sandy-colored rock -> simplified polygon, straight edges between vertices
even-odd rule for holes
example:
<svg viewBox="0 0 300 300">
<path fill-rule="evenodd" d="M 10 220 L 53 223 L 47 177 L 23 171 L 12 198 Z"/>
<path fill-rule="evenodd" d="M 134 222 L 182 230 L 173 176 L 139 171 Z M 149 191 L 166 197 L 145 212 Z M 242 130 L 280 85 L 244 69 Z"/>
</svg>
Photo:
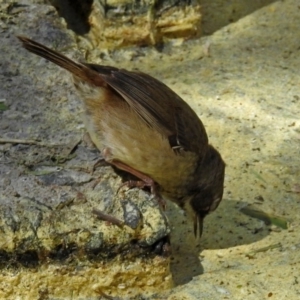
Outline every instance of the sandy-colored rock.
<svg viewBox="0 0 300 300">
<path fill-rule="evenodd" d="M 144 46 L 149 45 L 158 45 L 171 39 L 194 38 L 200 35 L 201 31 L 201 15 L 199 1 L 179 1 L 167 0 L 157 1 L 147 0 L 143 1 L 121 0 L 97 1 L 99 0 L 79 2 L 81 1 L 63 1 L 51 0 L 50 2 L 56 7 L 59 14 L 66 20 L 68 27 L 75 31 L 84 41 L 84 45 L 93 48 L 104 49 L 112 49 L 129 46 L 136 45 Z"/>
<path fill-rule="evenodd" d="M 300 92 L 298 75 L 300 66 L 299 55 L 299 5 L 297 0 L 288 0 L 275 2 L 218 31 L 214 35 L 185 43 L 176 48 L 166 45 L 162 52 L 151 49 L 127 49 L 112 53 L 103 51 L 100 59 L 99 51 L 86 51 L 86 57 L 90 61 L 132 69 L 136 68 L 149 73 L 162 80 L 182 96 L 196 111 L 206 126 L 211 141 L 221 152 L 227 164 L 224 199 L 217 211 L 207 217 L 203 236 L 197 247 L 191 231 L 191 226 L 180 210 L 169 204 L 168 218 L 172 227 L 171 240 L 172 250 L 171 271 L 176 287 L 165 293 L 158 289 L 153 299 L 299 299 L 299 283 L 299 184 L 300 176 L 299 161 L 299 98 Z M 9 109 L 1 114 L 1 136 L 24 139 L 43 138 L 52 143 L 67 144 L 81 136 L 80 129 L 79 106 L 67 75 L 53 66 L 47 66 L 42 74 L 37 78 L 33 69 L 36 64 L 46 66 L 43 61 L 28 55 L 26 63 L 17 61 L 12 49 L 19 46 L 12 34 L 23 33 L 50 45 L 61 44 L 58 49 L 63 50 L 69 37 L 60 26 L 44 39 L 40 33 L 48 26 L 47 19 L 35 17 L 35 24 L 31 18 L 30 29 L 6 23 L 1 25 L 1 57 L 5 57 L 2 67 L 0 97 Z M 268 214 L 286 219 L 289 223 L 288 230 L 272 225 L 267 225 L 262 221 L 243 214 L 240 209 L 249 205 L 255 205 Z M 1 173 L 4 158 L 11 157 L 16 161 L 23 161 L 16 148 L 1 144 Z M 22 97 L 24 87 L 32 84 L 32 91 L 26 98 L 34 98 L 37 104 L 33 115 L 31 104 Z M 63 89 L 62 95 L 53 88 L 55 76 L 60 76 L 59 86 Z M 4 186 L 9 185 L 10 178 L 2 180 Z M 65 53 L 70 55 L 70 50 L 66 46 Z M 153 268 L 147 273 L 152 276 Z M 9 286 L 9 280 L 2 283 Z M 3 124 L 4 119 L 10 121 Z"/>
</svg>

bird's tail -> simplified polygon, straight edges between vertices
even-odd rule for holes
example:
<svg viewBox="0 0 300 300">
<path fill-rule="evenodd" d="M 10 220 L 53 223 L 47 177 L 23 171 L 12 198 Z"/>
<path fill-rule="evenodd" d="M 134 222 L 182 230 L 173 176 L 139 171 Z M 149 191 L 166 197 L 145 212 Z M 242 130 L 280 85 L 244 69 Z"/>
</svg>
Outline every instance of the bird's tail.
<svg viewBox="0 0 300 300">
<path fill-rule="evenodd" d="M 23 47 L 29 51 L 46 59 L 71 72 L 74 76 L 99 86 L 103 86 L 105 83 L 98 72 L 97 72 L 84 64 L 78 63 L 63 55 L 58 52 L 51 49 L 45 46 L 26 37 L 22 36 L 16 36 L 22 43 Z"/>
</svg>

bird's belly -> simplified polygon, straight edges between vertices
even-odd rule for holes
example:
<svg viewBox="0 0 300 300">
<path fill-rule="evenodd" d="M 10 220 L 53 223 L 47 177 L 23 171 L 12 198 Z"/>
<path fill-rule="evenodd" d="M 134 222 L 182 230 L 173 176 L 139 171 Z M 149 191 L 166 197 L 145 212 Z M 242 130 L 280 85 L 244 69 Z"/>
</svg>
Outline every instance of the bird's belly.
<svg viewBox="0 0 300 300">
<path fill-rule="evenodd" d="M 163 193 L 165 192 L 176 198 L 178 193 L 184 193 L 183 189 L 186 184 L 185 180 L 190 180 L 194 170 L 197 157 L 193 152 L 183 152 L 177 155 L 170 146 L 168 139 L 149 126 L 132 110 L 125 103 L 118 100 L 118 105 L 114 105 L 113 101 L 108 102 L 103 104 L 101 112 L 98 105 L 99 114 L 93 114 L 97 119 L 86 118 L 86 126 L 92 140 L 101 152 L 107 148 L 109 155 L 108 160 L 118 160 L 139 171 L 147 175 L 159 184 Z"/>
</svg>

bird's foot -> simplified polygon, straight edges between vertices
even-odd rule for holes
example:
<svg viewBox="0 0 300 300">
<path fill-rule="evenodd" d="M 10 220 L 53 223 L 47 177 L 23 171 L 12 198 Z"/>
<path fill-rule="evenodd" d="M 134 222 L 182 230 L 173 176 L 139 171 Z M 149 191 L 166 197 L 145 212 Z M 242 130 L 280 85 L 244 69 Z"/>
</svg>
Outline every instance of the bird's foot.
<svg viewBox="0 0 300 300">
<path fill-rule="evenodd" d="M 141 180 L 130 180 L 123 183 L 119 188 L 117 192 L 119 192 L 120 189 L 125 186 L 129 188 L 133 188 L 135 187 L 142 188 L 149 187 L 152 194 L 162 209 L 165 210 L 166 208 L 166 203 L 164 199 L 160 195 L 158 186 L 154 180 L 145 174 L 119 161 L 112 160 L 112 161 L 108 162 L 110 163 L 116 167 L 129 173 Z"/>
</svg>

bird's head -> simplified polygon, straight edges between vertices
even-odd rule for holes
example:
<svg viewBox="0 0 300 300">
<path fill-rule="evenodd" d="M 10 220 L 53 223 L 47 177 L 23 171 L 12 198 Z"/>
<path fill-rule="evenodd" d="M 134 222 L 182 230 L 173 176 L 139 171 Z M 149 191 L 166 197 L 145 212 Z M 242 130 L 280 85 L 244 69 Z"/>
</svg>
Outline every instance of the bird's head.
<svg viewBox="0 0 300 300">
<path fill-rule="evenodd" d="M 194 183 L 190 190 L 187 203 L 185 208 L 192 217 L 194 222 L 194 231 L 195 235 L 199 234 L 201 237 L 203 229 L 203 220 L 205 216 L 216 209 L 222 200 L 224 184 L 225 168 L 225 164 L 218 151 L 209 145 L 209 149 L 197 168 L 196 167 Z"/>
</svg>

